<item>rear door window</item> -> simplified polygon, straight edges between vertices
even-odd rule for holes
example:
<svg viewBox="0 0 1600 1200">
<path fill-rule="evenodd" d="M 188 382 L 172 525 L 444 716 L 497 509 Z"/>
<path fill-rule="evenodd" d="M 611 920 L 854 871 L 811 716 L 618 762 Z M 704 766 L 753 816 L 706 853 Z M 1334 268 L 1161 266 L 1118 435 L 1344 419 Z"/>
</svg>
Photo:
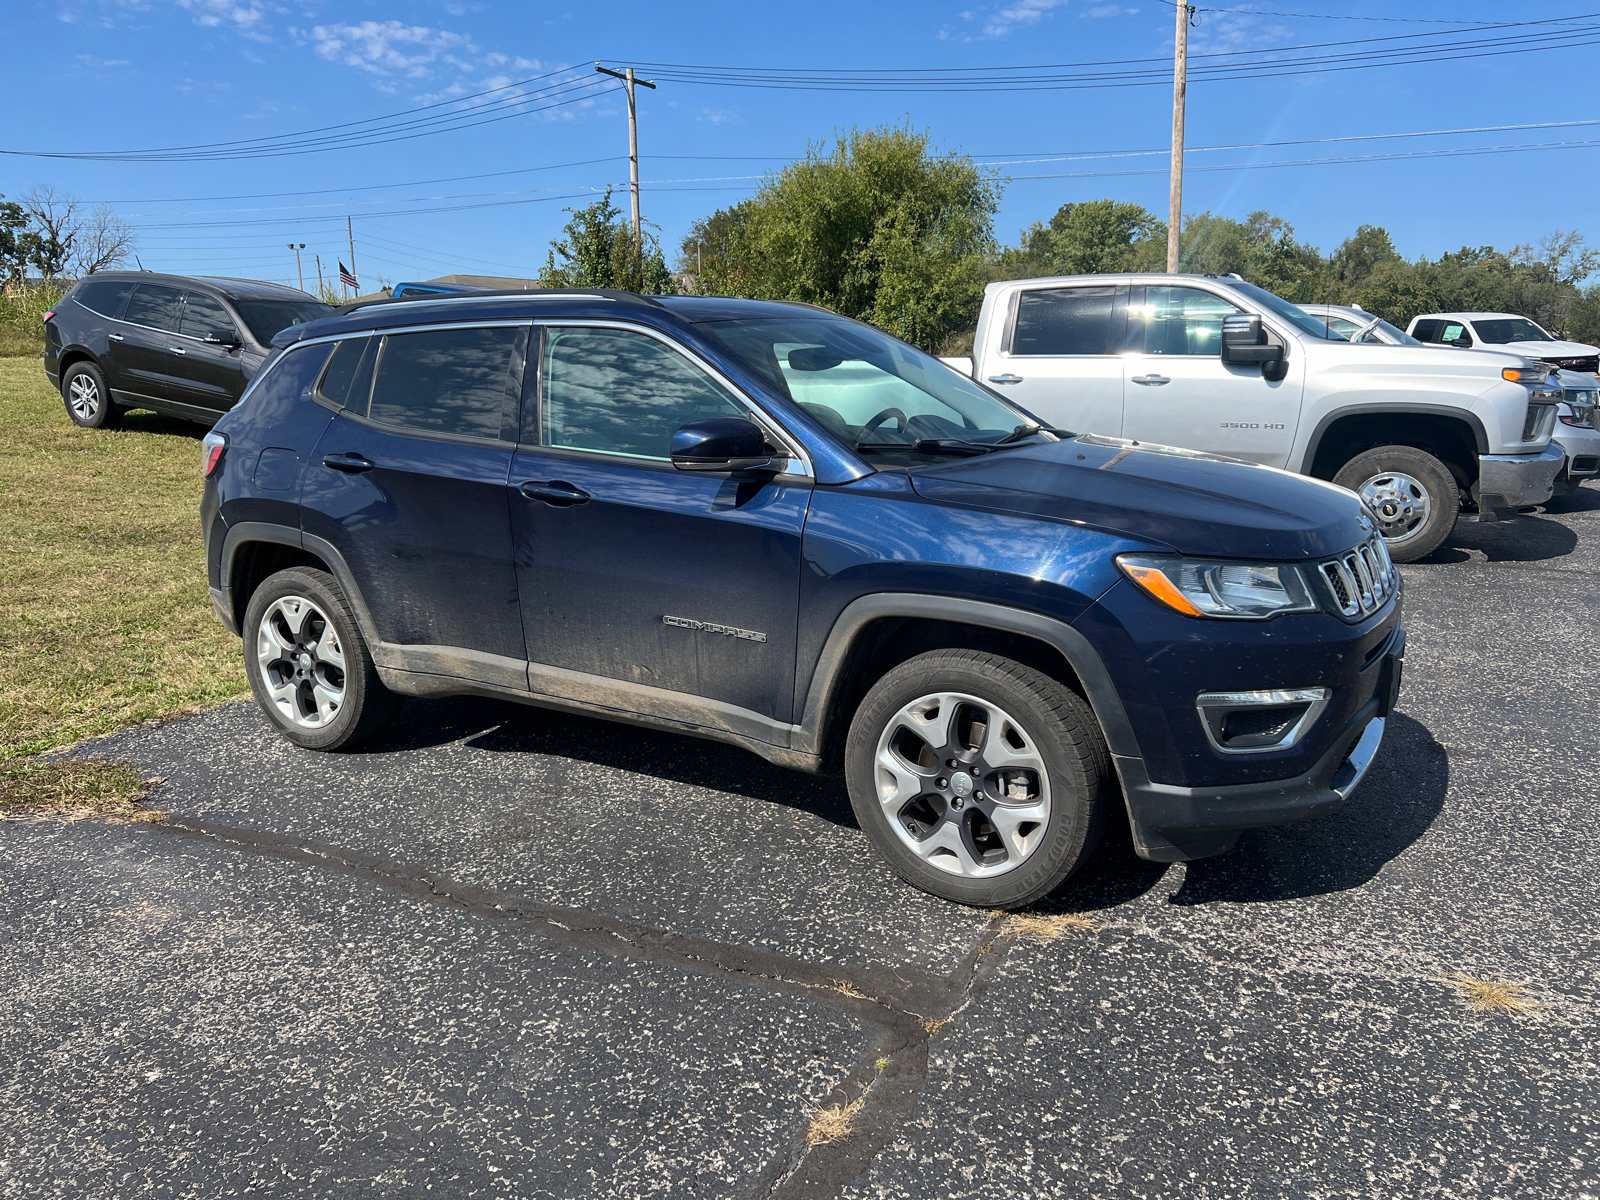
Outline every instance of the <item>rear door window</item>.
<svg viewBox="0 0 1600 1200">
<path fill-rule="evenodd" d="M 74 300 L 81 305 L 101 315 L 112 318 L 120 317 L 124 304 L 136 285 L 135 281 L 101 280 L 90 280 L 82 284 L 73 295 Z"/>
<path fill-rule="evenodd" d="M 512 372 L 527 337 L 527 327 L 509 326 L 430 330 L 386 336 L 378 355 L 369 414 L 371 420 L 422 432 L 498 440 L 515 403 Z"/>
<path fill-rule="evenodd" d="M 239 335 L 233 318 L 221 304 L 211 297 L 195 292 L 188 292 L 184 308 L 179 332 L 187 336 L 203 340 L 209 337 L 216 337 L 226 340 L 239 340 Z"/>
<path fill-rule="evenodd" d="M 1113 353 L 1113 319 L 1117 289 L 1113 287 L 1076 287 L 1070 288 L 1025 291 L 1020 294 L 1010 350 L 1010 354 L 1042 356 L 1103 355 Z"/>
<path fill-rule="evenodd" d="M 1440 341 L 1439 333 L 1442 322 L 1436 319 L 1426 319 L 1418 321 L 1411 335 L 1422 341 L 1428 343 L 1436 343 Z"/>
<path fill-rule="evenodd" d="M 671 437 L 680 426 L 706 416 L 749 417 L 749 412 L 723 388 L 678 352 L 648 336 L 624 330 L 593 328 L 553 328 L 546 331 L 542 383 L 543 441 L 545 445 L 664 460 L 669 458 Z"/>
<path fill-rule="evenodd" d="M 161 285 L 140 283 L 132 294 L 122 320 L 166 331 L 177 332 L 182 308 L 183 292 L 179 289 Z"/>
</svg>

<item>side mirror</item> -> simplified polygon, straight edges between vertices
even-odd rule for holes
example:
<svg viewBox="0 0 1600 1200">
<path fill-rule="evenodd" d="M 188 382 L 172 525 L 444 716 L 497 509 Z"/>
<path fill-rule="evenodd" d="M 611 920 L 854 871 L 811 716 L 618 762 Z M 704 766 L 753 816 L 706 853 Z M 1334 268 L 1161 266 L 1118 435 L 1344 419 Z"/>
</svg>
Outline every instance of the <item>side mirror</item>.
<svg viewBox="0 0 1600 1200">
<path fill-rule="evenodd" d="M 764 431 L 753 422 L 742 418 L 714 417 L 691 422 L 677 429 L 671 440 L 670 458 L 675 468 L 690 471 L 729 472 L 762 470 L 781 471 L 787 456 L 773 453 L 767 446 Z"/>
<path fill-rule="evenodd" d="M 1260 316 L 1256 314 L 1234 314 L 1224 318 L 1220 354 L 1221 361 L 1231 365 L 1261 364 L 1264 378 L 1273 381 L 1283 379 L 1286 367 L 1284 347 L 1267 344 Z"/>
<path fill-rule="evenodd" d="M 236 334 L 213 333 L 202 339 L 206 344 L 223 346 L 231 349 L 241 346 L 242 342 Z"/>
<path fill-rule="evenodd" d="M 1472 337 L 1464 335 L 1453 340 L 1452 344 L 1459 348 L 1471 348 L 1473 345 Z"/>
</svg>

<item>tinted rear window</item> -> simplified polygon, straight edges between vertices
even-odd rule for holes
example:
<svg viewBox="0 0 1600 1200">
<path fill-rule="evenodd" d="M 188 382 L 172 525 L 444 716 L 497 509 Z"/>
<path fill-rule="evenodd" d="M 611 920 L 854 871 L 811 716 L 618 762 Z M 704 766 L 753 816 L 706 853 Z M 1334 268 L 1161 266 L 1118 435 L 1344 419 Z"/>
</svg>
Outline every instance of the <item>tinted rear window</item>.
<svg viewBox="0 0 1600 1200">
<path fill-rule="evenodd" d="M 479 327 L 416 332 L 385 337 L 378 361 L 370 411 L 371 420 L 421 431 L 487 438 L 500 438 L 513 360 L 528 334 L 523 327 Z"/>
<path fill-rule="evenodd" d="M 268 345 L 274 335 L 291 326 L 331 315 L 335 312 L 331 306 L 309 298 L 303 301 L 256 300 L 233 298 L 232 302 L 258 343 Z"/>
<path fill-rule="evenodd" d="M 119 317 L 124 303 L 136 285 L 134 281 L 122 280 L 92 280 L 84 282 L 72 295 L 76 302 L 97 313 L 112 318 Z"/>
<path fill-rule="evenodd" d="M 1011 353 L 1021 355 L 1102 355 L 1112 353 L 1111 330 L 1116 289 L 1109 287 L 1085 287 L 1024 292 L 1020 295 Z"/>
<path fill-rule="evenodd" d="M 172 287 L 150 284 L 139 284 L 130 299 L 123 320 L 171 332 L 177 332 L 183 297 L 182 291 Z"/>
</svg>

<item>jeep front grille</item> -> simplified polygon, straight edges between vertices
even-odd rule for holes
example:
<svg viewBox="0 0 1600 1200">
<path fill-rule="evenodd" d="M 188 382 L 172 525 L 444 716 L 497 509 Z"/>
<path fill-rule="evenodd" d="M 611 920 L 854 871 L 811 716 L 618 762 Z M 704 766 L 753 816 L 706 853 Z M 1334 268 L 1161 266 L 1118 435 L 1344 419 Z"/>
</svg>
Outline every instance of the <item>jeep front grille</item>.
<svg viewBox="0 0 1600 1200">
<path fill-rule="evenodd" d="M 1398 589 L 1398 575 L 1381 536 L 1375 535 L 1364 544 L 1334 559 L 1320 564 L 1318 569 L 1331 594 L 1338 612 L 1348 620 L 1362 619 L 1378 611 L 1386 605 Z"/>
</svg>

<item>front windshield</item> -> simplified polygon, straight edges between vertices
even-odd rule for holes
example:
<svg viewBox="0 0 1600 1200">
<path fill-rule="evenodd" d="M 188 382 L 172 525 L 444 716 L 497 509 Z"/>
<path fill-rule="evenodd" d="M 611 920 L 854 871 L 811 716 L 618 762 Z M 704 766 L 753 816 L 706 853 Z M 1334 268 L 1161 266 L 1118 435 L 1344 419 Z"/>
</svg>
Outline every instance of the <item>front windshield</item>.
<svg viewBox="0 0 1600 1200">
<path fill-rule="evenodd" d="M 1313 316 L 1291 303 L 1266 290 L 1242 280 L 1219 278 L 1219 282 L 1248 297 L 1261 307 L 1290 324 L 1307 335 L 1318 339 L 1342 342 L 1348 340 L 1324 322 L 1322 318 Z"/>
<path fill-rule="evenodd" d="M 1418 347 L 1425 345 L 1385 320 L 1363 314 L 1352 316 L 1330 313 L 1313 315 L 1347 340 L 1367 344 L 1387 344 Z"/>
<path fill-rule="evenodd" d="M 1363 341 L 1386 341 L 1396 345 L 1420 347 L 1426 344 L 1387 321 L 1379 318 Z M 1382 337 L 1377 336 L 1381 331 Z"/>
<path fill-rule="evenodd" d="M 275 335 L 290 326 L 332 315 L 335 309 L 324 303 L 308 298 L 304 300 L 267 300 L 233 299 L 232 303 L 259 344 L 267 345 Z"/>
<path fill-rule="evenodd" d="M 875 462 L 924 463 L 936 457 L 987 452 L 1003 441 L 1014 445 L 1038 427 L 1038 422 L 932 357 L 866 325 L 827 317 L 800 316 L 707 323 L 699 327 L 834 435 Z"/>
<path fill-rule="evenodd" d="M 1489 344 L 1504 344 L 1523 341 L 1546 342 L 1556 340 L 1527 318 L 1504 318 L 1500 319 L 1476 320 L 1472 323 L 1480 341 Z"/>
</svg>

